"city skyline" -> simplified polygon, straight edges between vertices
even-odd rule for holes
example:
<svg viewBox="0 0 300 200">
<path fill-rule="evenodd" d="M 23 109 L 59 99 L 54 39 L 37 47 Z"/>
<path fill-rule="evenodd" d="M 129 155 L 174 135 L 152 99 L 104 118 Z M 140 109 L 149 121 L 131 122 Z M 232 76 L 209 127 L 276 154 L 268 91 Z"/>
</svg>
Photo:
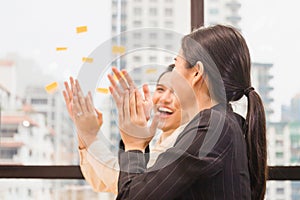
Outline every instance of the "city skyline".
<svg viewBox="0 0 300 200">
<path fill-rule="evenodd" d="M 1 46 L 0 55 L 1 58 L 5 57 L 7 53 L 16 53 L 27 59 L 33 59 L 41 69 L 43 73 L 55 75 L 58 81 L 66 80 L 69 75 L 76 76 L 82 64 L 81 58 L 88 55 L 99 45 L 111 37 L 111 1 L 95 1 L 91 0 L 86 2 L 74 1 L 54 1 L 43 3 L 35 0 L 31 0 L 26 2 L 17 2 L 16 0 L 3 3 L 3 7 L 7 7 L 0 15 L 0 21 L 4 30 L 0 39 Z M 242 0 L 241 14 L 242 18 L 241 28 L 249 45 L 250 50 L 253 62 L 264 62 L 273 63 L 274 67 L 271 73 L 275 76 L 272 82 L 274 89 L 272 93 L 275 100 L 273 104 L 275 112 L 274 119 L 278 121 L 280 117 L 280 107 L 284 104 L 288 104 L 290 99 L 295 95 L 300 92 L 300 85 L 289 82 L 289 80 L 297 80 L 297 74 L 293 70 L 297 64 L 297 56 L 300 50 L 286 51 L 293 47 L 298 46 L 299 41 L 295 40 L 300 33 L 300 29 L 296 24 L 297 15 L 296 9 L 298 5 L 289 0 L 283 5 L 278 1 L 266 0 L 262 2 L 257 0 L 251 1 Z M 88 25 L 88 32 L 78 35 L 75 32 L 75 26 Z M 64 52 L 55 52 L 56 46 L 68 46 L 68 51 Z M 258 20 L 250 14 L 254 12 L 261 18 Z M 283 10 L 291 10 L 283 15 L 277 15 Z M 277 26 L 279 22 L 284 25 Z M 88 9 L 83 9 L 83 7 L 88 7 Z M 72 7 L 68 6 L 72 3 Z"/>
</svg>

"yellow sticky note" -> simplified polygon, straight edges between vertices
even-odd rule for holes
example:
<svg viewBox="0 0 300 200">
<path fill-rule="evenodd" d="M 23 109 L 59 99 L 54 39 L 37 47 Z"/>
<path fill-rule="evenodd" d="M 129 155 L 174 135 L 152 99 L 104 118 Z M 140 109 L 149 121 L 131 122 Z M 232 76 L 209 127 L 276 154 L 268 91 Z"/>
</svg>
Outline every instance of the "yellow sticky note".
<svg viewBox="0 0 300 200">
<path fill-rule="evenodd" d="M 109 93 L 109 89 L 105 88 L 97 88 L 96 91 L 100 93 L 107 94 Z"/>
<path fill-rule="evenodd" d="M 56 51 L 66 51 L 67 49 L 67 47 L 58 47 L 57 46 Z"/>
<path fill-rule="evenodd" d="M 45 86 L 45 90 L 49 93 L 51 94 L 55 92 L 56 91 L 58 87 L 58 83 L 56 82 L 52 82 L 54 83 L 51 83 Z"/>
<path fill-rule="evenodd" d="M 118 80 L 117 76 L 114 74 L 113 76 L 114 80 Z"/>
<path fill-rule="evenodd" d="M 92 63 L 93 62 L 93 58 L 83 57 L 82 60 L 83 62 Z"/>
<path fill-rule="evenodd" d="M 87 26 L 78 26 L 80 27 L 76 27 L 76 32 L 79 33 L 87 32 Z"/>
<path fill-rule="evenodd" d="M 157 72 L 157 69 L 147 69 L 146 72 L 148 74 Z"/>
<path fill-rule="evenodd" d="M 124 46 L 118 46 L 116 45 L 112 47 L 112 53 L 117 54 L 121 54 L 125 53 L 126 50 Z"/>
<path fill-rule="evenodd" d="M 117 76 L 114 74 L 113 75 L 114 80 L 118 80 Z M 123 79 L 124 77 L 124 75 L 121 71 L 120 74 Z"/>
</svg>

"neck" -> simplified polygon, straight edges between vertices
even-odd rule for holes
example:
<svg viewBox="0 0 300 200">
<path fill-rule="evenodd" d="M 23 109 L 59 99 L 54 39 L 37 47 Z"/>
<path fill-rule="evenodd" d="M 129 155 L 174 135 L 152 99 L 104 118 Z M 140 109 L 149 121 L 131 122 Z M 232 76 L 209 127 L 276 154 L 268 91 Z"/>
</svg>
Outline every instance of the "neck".
<svg viewBox="0 0 300 200">
<path fill-rule="evenodd" d="M 219 103 L 215 101 L 209 98 L 210 99 L 206 99 L 203 101 L 201 101 L 201 103 L 198 102 L 199 111 L 206 110 L 204 109 L 209 109 L 218 104 Z"/>
<path fill-rule="evenodd" d="M 209 91 L 207 90 L 203 91 L 199 91 L 196 93 L 197 97 L 198 112 L 203 111 L 201 110 L 209 109 L 218 104 L 218 102 L 211 98 L 210 94 L 209 96 Z"/>
<path fill-rule="evenodd" d="M 187 109 L 186 107 L 183 113 L 183 117 L 182 121 L 185 122 L 189 121 L 195 117 L 198 113 L 206 109 L 209 109 L 218 104 L 219 103 L 211 99 L 208 95 L 198 94 L 197 97 L 198 97 L 196 101 L 196 98 L 195 101 L 191 102 L 190 101 L 190 105 Z"/>
<path fill-rule="evenodd" d="M 162 133 L 160 138 L 160 142 L 164 140 L 172 134 L 176 129 L 168 129 L 167 131 L 163 131 L 163 133 Z"/>
</svg>

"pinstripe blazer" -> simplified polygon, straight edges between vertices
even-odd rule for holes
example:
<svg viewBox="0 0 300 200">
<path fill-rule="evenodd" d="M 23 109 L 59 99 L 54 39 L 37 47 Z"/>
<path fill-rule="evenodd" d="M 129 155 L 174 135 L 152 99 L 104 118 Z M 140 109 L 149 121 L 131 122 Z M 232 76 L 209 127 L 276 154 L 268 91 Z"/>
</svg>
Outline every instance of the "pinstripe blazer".
<svg viewBox="0 0 300 200">
<path fill-rule="evenodd" d="M 219 104 L 209 109 L 203 110 L 197 114 L 179 135 L 174 146 L 159 156 L 155 164 L 150 168 L 146 168 L 148 160 L 148 150 L 144 153 L 138 150 L 124 151 L 124 145 L 122 141 L 120 142 L 119 157 L 120 172 L 118 186 L 118 194 L 117 199 L 141 200 L 152 199 L 193 199 L 197 200 L 226 199 L 247 200 L 251 198 L 250 183 L 246 145 L 242 129 L 244 121 L 242 117 L 233 112 L 230 106 L 224 106 Z"/>
</svg>

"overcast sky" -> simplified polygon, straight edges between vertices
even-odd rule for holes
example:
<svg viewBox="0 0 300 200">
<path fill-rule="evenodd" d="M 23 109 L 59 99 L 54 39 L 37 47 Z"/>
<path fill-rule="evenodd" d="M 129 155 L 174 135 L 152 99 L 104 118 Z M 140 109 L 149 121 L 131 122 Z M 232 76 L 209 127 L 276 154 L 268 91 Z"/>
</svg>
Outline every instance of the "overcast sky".
<svg viewBox="0 0 300 200">
<path fill-rule="evenodd" d="M 66 76 L 69 74 L 75 75 L 82 63 L 81 58 L 88 55 L 100 44 L 104 41 L 110 38 L 110 31 L 111 27 L 110 16 L 110 0 L 53 0 L 49 1 L 29 0 L 24 1 L 18 0 L 12 0 L 8 1 L 0 0 L 0 5 L 1 9 L 0 16 L 1 31 L 0 38 L 0 56 L 5 56 L 7 52 L 15 52 L 24 57 L 33 58 L 41 66 L 43 70 L 58 75 L 60 79 L 62 75 Z M 88 26 L 88 32 L 76 35 L 76 26 Z M 69 49 L 64 52 L 56 52 L 56 47 L 65 46 Z"/>
<path fill-rule="evenodd" d="M 49 1 L 29 0 L 24 1 L 18 0 L 0 0 L 0 5 L 1 9 L 0 16 L 0 58 L 4 57 L 8 52 L 14 52 L 26 58 L 31 58 L 39 64 L 44 72 L 56 74 L 58 79 L 66 78 L 69 74 L 76 75 L 82 63 L 81 58 L 88 55 L 100 44 L 104 41 L 110 38 L 110 30 L 111 26 L 110 17 L 110 8 L 111 0 L 53 0 Z M 241 27 L 251 50 L 252 60 L 256 62 L 269 62 L 274 63 L 274 67 L 272 71 L 274 78 L 272 82 L 275 89 L 271 94 L 275 98 L 274 107 L 278 118 L 281 103 L 288 104 L 291 97 L 300 92 L 300 80 L 299 76 L 300 68 L 298 62 L 300 55 L 300 24 L 298 20 L 300 16 L 299 8 L 300 4 L 298 0 L 287 0 L 283 1 L 275 0 L 242 0 L 242 6 L 241 12 L 242 18 Z M 88 32 L 78 35 L 75 31 L 75 27 L 84 25 L 88 26 Z M 55 48 L 59 46 L 67 46 L 69 49 L 65 52 L 56 52 Z"/>
<path fill-rule="evenodd" d="M 274 88 L 272 95 L 275 99 L 273 105 L 276 112 L 275 118 L 278 119 L 281 104 L 289 104 L 290 100 L 295 94 L 300 93 L 300 67 L 299 63 L 300 51 L 300 24 L 299 22 L 300 14 L 299 10 L 300 6 L 300 2 L 296 0 L 287 0 L 283 1 L 275 0 L 242 0 L 242 8 L 241 12 L 242 16 L 242 23 L 241 23 L 243 31 L 251 50 L 252 61 L 261 62 L 270 62 L 275 64 L 271 72 L 275 76 L 271 83 Z"/>
</svg>

